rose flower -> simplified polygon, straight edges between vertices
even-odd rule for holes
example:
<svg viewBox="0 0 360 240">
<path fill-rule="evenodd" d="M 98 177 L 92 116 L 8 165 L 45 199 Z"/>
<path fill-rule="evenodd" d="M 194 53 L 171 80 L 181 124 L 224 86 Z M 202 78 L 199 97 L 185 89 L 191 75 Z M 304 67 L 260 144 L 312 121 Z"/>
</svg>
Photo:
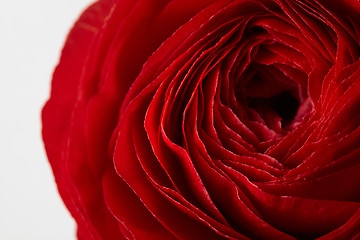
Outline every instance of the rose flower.
<svg viewBox="0 0 360 240">
<path fill-rule="evenodd" d="M 43 139 L 61 197 L 78 224 L 78 239 L 141 239 L 211 239 L 360 239 L 360 2 L 353 0 L 99 0 L 85 11 L 70 32 L 53 77 L 51 95 L 43 110 Z"/>
</svg>

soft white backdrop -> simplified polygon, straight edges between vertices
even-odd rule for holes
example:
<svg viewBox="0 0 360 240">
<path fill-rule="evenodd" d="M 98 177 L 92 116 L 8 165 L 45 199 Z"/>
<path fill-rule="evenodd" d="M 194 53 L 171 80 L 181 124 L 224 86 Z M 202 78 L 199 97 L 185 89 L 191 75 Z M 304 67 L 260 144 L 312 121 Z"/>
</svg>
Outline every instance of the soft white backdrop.
<svg viewBox="0 0 360 240">
<path fill-rule="evenodd" d="M 50 81 L 53 69 L 58 60 L 61 49 L 68 31 L 83 9 L 93 1 L 89 0 L 26 0 L 10 1 L 0 0 L 0 7 L 0 162 L 0 239 L 7 240 L 71 240 L 76 239 L 74 222 L 65 208 L 58 194 L 50 168 L 46 158 L 41 139 L 41 130 L 40 111 L 49 94 Z"/>
</svg>

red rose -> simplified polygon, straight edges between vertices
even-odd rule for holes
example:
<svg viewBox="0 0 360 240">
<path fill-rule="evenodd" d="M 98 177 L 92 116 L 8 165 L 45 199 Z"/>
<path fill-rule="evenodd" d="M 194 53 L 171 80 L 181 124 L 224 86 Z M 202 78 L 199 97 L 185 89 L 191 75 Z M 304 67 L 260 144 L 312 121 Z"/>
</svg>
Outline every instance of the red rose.
<svg viewBox="0 0 360 240">
<path fill-rule="evenodd" d="M 332 1 L 316 0 L 100 0 L 86 10 L 75 25 L 67 39 L 60 62 L 54 74 L 51 96 L 43 111 L 43 136 L 47 152 L 61 196 L 77 223 L 79 239 L 350 239 L 360 239 L 360 2 L 353 0 Z"/>
</svg>

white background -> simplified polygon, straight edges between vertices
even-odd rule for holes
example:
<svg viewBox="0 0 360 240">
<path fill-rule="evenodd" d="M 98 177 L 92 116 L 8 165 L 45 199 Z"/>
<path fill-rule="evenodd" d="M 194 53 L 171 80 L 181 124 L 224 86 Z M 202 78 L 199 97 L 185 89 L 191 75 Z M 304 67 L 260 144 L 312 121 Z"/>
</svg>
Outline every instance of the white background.
<svg viewBox="0 0 360 240">
<path fill-rule="evenodd" d="M 75 224 L 59 197 L 51 170 L 46 158 L 41 139 L 41 130 L 40 111 L 49 94 L 49 89 L 52 72 L 58 61 L 61 49 L 68 31 L 83 9 L 93 1 L 89 0 L 24 0 L 12 1 L 0 0 L 0 7 L 0 240 L 71 240 L 76 239 Z"/>
</svg>

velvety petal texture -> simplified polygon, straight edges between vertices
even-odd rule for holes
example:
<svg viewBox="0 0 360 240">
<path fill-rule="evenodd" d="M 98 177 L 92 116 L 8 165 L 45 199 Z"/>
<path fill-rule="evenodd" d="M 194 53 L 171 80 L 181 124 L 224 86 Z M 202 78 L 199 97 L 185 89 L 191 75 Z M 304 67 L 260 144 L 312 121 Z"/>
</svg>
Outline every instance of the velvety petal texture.
<svg viewBox="0 0 360 240">
<path fill-rule="evenodd" d="M 44 143 L 60 194 L 77 223 L 79 239 L 140 239 L 195 239 L 360 239 L 360 2 L 348 0 L 99 0 L 85 10 L 70 32 L 53 77 L 51 95 L 42 112 Z"/>
</svg>

